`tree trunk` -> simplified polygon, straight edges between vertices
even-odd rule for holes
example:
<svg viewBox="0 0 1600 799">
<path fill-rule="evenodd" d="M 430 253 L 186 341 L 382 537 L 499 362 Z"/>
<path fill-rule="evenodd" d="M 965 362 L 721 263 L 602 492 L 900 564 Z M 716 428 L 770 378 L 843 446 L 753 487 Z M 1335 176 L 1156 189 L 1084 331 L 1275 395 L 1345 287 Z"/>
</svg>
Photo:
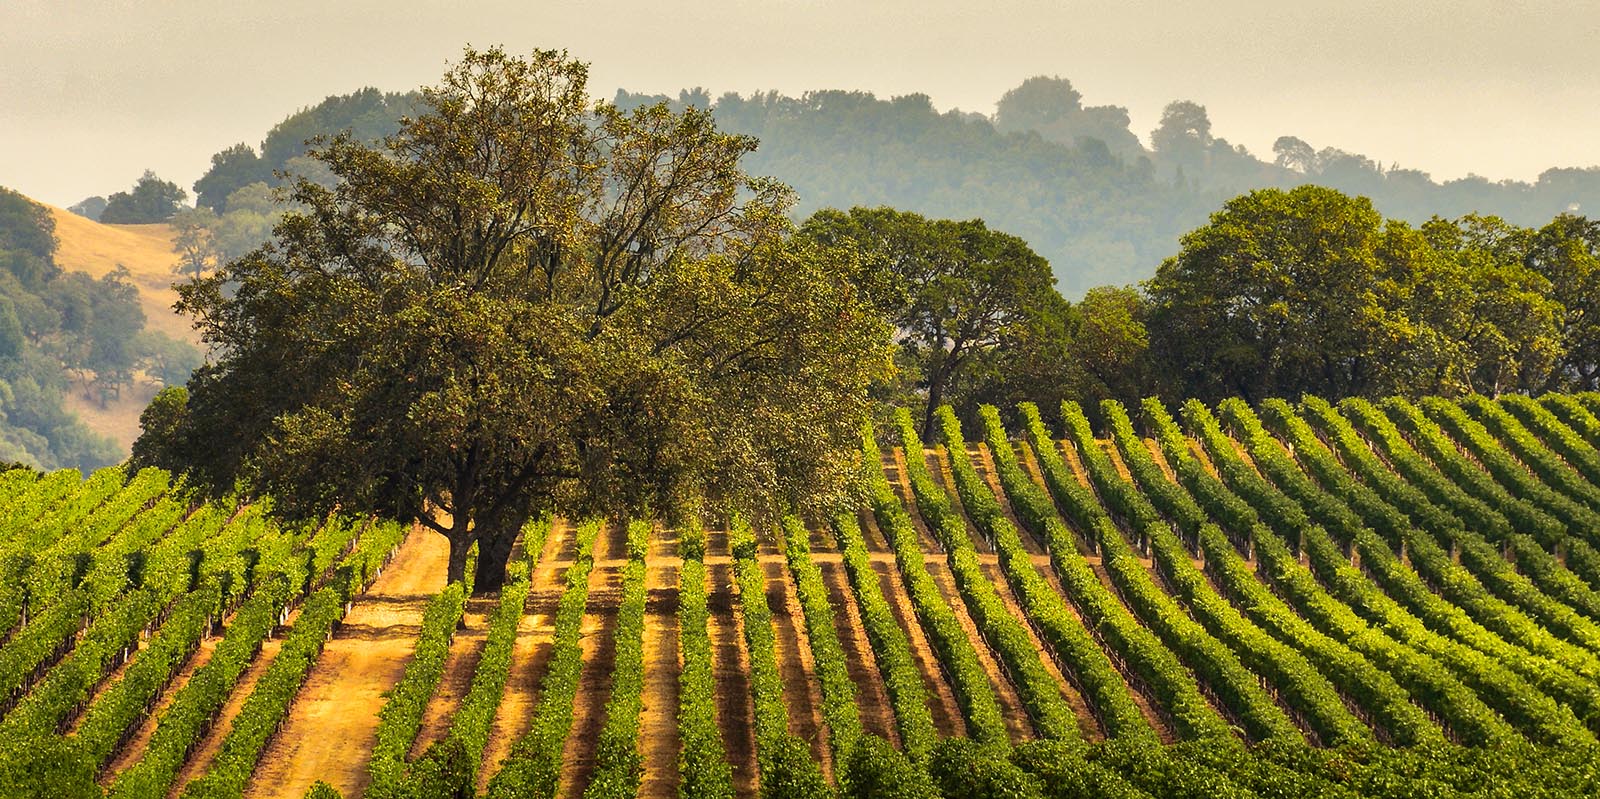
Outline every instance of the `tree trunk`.
<svg viewBox="0 0 1600 799">
<path fill-rule="evenodd" d="M 474 536 L 466 530 L 458 530 L 454 534 L 446 536 L 450 543 L 450 547 L 447 571 L 447 584 L 457 582 L 464 579 L 469 552 L 474 541 Z"/>
<path fill-rule="evenodd" d="M 474 595 L 482 595 L 499 592 L 503 588 L 507 577 L 506 570 L 519 527 L 512 526 L 506 530 L 480 530 L 479 545 L 480 545 L 473 591 Z"/>
<path fill-rule="evenodd" d="M 924 443 L 932 443 L 934 439 L 934 419 L 937 408 L 942 403 L 945 376 L 942 364 L 930 381 L 928 400 L 920 433 Z"/>
</svg>

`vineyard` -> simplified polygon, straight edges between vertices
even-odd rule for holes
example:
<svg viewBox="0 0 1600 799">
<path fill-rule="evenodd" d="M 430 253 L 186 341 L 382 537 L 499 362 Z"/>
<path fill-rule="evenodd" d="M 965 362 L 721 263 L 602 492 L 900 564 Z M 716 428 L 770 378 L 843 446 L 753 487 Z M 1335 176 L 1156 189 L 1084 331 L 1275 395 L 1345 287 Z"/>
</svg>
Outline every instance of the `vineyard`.
<svg viewBox="0 0 1600 799">
<path fill-rule="evenodd" d="M 730 515 L 676 528 L 644 521 L 542 519 L 522 530 L 506 589 L 485 598 L 444 580 L 448 544 L 427 529 L 335 516 L 313 525 L 281 526 L 260 505 L 198 504 L 160 470 L 0 474 L 0 781 L 0 796 L 253 797 L 895 797 L 1600 796 L 1600 394 L 1539 397 L 1302 402 L 1064 405 L 1055 416 L 1026 403 L 1006 418 L 988 406 L 967 428 L 943 407 L 924 446 L 906 412 L 864 439 L 860 509 L 827 519 Z"/>
</svg>

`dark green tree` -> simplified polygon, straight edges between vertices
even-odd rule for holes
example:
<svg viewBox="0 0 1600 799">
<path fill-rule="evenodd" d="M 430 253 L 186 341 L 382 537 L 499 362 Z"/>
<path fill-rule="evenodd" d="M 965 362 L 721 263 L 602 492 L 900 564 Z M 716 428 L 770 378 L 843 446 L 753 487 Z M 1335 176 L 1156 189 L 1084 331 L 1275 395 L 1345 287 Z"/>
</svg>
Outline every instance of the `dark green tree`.
<svg viewBox="0 0 1600 799">
<path fill-rule="evenodd" d="M 1432 249 L 1448 268 L 1431 272 L 1421 288 L 1430 294 L 1416 312 L 1447 342 L 1454 357 L 1449 379 L 1424 389 L 1440 393 L 1478 393 L 1494 396 L 1507 391 L 1537 391 L 1557 375 L 1565 353 L 1562 334 L 1563 306 L 1555 297 L 1551 281 L 1528 265 L 1535 231 L 1513 225 L 1498 217 L 1470 215 L 1454 221 L 1435 218 L 1422 226 L 1422 233 Z"/>
<path fill-rule="evenodd" d="M 1116 399 L 1130 405 L 1153 392 L 1156 376 L 1150 366 L 1150 341 L 1147 326 L 1149 307 L 1147 300 L 1133 287 L 1101 287 L 1090 290 L 1075 306 L 1070 333 L 1070 350 L 1066 359 L 1075 369 L 1075 398 L 1086 407 L 1096 407 L 1101 399 Z M 1038 403 L 1042 407 L 1058 407 L 1058 402 L 1048 406 Z"/>
<path fill-rule="evenodd" d="M 812 505 L 841 496 L 851 475 L 869 384 L 887 372 L 888 326 L 859 296 L 856 254 L 790 236 L 788 188 L 744 173 L 739 164 L 755 140 L 720 132 L 707 112 L 650 106 L 627 113 L 588 99 L 587 66 L 550 51 L 519 59 L 497 50 L 471 51 L 422 97 L 422 111 L 377 147 L 343 135 L 312 152 L 341 180 L 333 190 L 302 180 L 274 243 L 181 290 L 180 309 L 194 315 L 218 359 L 196 371 L 181 409 L 167 406 L 139 440 L 137 463 L 165 463 L 203 486 L 271 494 L 282 513 L 307 517 L 337 507 L 421 522 L 451 540 L 449 579 L 459 579 L 471 544 L 480 546 L 475 591 L 498 590 L 514 538 L 535 513 L 670 513 L 688 497 L 762 508 L 779 502 Z"/>
<path fill-rule="evenodd" d="M 1539 230 L 1529 241 L 1527 260 L 1529 266 L 1549 282 L 1551 297 L 1563 307 L 1560 322 L 1564 357 L 1554 376 L 1551 388 L 1593 391 L 1600 387 L 1600 223 L 1580 216 L 1563 214 Z"/>
<path fill-rule="evenodd" d="M 1259 190 L 1231 200 L 1206 225 L 1184 236 L 1179 254 L 1163 263 L 1147 287 L 1151 300 L 1150 334 L 1164 372 L 1176 378 L 1175 389 L 1209 400 L 1237 394 L 1255 402 L 1270 396 L 1294 396 L 1307 391 L 1338 397 L 1392 390 L 1388 371 L 1413 332 L 1398 314 L 1398 300 L 1385 294 L 1409 279 L 1409 260 L 1387 258 L 1386 233 L 1403 233 L 1403 227 L 1386 231 L 1381 217 L 1365 198 L 1353 198 L 1327 188 L 1304 186 L 1291 191 Z"/>
<path fill-rule="evenodd" d="M 989 229 L 982 221 L 929 220 L 919 215 L 890 208 L 855 208 L 848 212 L 827 209 L 814 215 L 801 226 L 805 235 L 827 245 L 850 243 L 864 253 L 873 267 L 862 289 L 897 328 L 901 346 L 918 358 L 927 395 L 921 434 L 932 436 L 932 415 L 961 377 L 969 362 L 1000 347 L 1009 337 L 1027 336 L 1036 341 L 1051 334 L 1041 317 L 1062 314 L 1064 303 L 1054 288 L 1049 264 L 1017 236 Z"/>
<path fill-rule="evenodd" d="M 27 291 L 36 292 L 62 272 L 53 260 L 58 244 L 55 232 L 55 222 L 48 209 L 9 189 L 0 188 L 0 268 L 14 275 Z"/>
<path fill-rule="evenodd" d="M 136 224 L 167 222 L 179 210 L 187 196 L 186 192 L 170 181 L 162 181 L 151 170 L 147 170 L 130 191 L 113 193 L 109 198 L 99 220 L 108 224 Z"/>
<path fill-rule="evenodd" d="M 220 214 L 228 210 L 227 200 L 234 192 L 247 185 L 273 179 L 271 166 L 260 158 L 253 147 L 240 143 L 213 155 L 210 168 L 193 186 L 196 196 L 196 205 Z"/>
</svg>

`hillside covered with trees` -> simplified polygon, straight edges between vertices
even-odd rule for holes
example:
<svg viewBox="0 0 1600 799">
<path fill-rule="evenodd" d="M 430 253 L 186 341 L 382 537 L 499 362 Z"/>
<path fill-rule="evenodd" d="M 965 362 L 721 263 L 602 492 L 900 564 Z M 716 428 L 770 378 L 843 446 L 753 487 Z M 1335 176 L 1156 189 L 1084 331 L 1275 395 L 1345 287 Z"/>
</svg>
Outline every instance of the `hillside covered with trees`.
<svg viewBox="0 0 1600 799">
<path fill-rule="evenodd" d="M 49 210 L 12 191 L 0 187 L 0 459 L 46 469 L 72 467 L 87 470 L 115 463 L 126 456 L 113 441 L 93 432 L 62 406 L 67 391 L 87 391 L 103 396 L 113 396 L 131 384 L 145 357 L 158 349 L 158 341 L 142 334 L 145 322 L 137 290 L 124 271 L 113 271 L 96 280 L 84 272 L 62 270 L 56 262 L 55 222 Z M 178 382 L 187 375 L 170 375 Z"/>
<path fill-rule="evenodd" d="M 1293 136 L 1280 137 L 1271 154 L 1254 155 L 1217 134 L 1203 104 L 1181 100 L 1168 105 L 1146 148 L 1131 129 L 1126 109 L 1113 106 L 1086 107 L 1067 79 L 1034 77 L 1002 96 L 993 115 L 936 110 L 925 95 L 913 95 L 884 100 L 862 92 L 816 91 L 795 98 L 774 93 L 725 94 L 714 100 L 702 90 L 683 91 L 675 98 L 618 93 L 621 107 L 660 101 L 711 108 L 724 128 L 758 137 L 763 144 L 750 159 L 752 169 L 787 181 L 798 191 L 800 214 L 826 207 L 887 205 L 937 217 L 984 219 L 991 226 L 1019 235 L 1051 262 L 1062 293 L 1075 298 L 1094 286 L 1132 283 L 1150 277 L 1156 265 L 1176 251 L 1179 234 L 1200 225 L 1224 200 L 1253 189 L 1317 184 L 1368 197 L 1383 214 L 1419 225 L 1433 216 L 1495 215 L 1519 225 L 1541 225 L 1559 213 L 1600 207 L 1600 168 L 1547 170 L 1533 183 L 1466 178 L 1437 183 L 1429 175 L 1328 146 L 1317 148 Z"/>
</svg>

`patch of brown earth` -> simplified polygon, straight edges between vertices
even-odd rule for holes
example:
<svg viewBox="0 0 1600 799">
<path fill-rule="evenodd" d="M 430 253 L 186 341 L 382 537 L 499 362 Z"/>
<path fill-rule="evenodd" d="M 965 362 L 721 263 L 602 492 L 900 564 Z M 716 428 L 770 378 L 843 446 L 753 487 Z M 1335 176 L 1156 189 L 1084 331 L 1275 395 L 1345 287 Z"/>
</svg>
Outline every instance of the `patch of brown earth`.
<svg viewBox="0 0 1600 799">
<path fill-rule="evenodd" d="M 558 563 L 558 556 L 572 536 L 573 528 L 566 520 L 556 519 L 544 542 L 543 551 L 530 579 L 530 589 L 518 627 L 511 667 L 485 749 L 478 777 L 478 792 L 483 793 L 514 745 L 530 727 L 538 699 L 539 686 L 551 656 L 555 613 L 564 589 L 565 564 Z"/>
<path fill-rule="evenodd" d="M 606 705 L 610 697 L 615 655 L 615 637 L 621 594 L 622 574 L 616 558 L 625 557 L 626 524 L 609 523 L 596 538 L 594 546 L 596 565 L 589 574 L 587 598 L 580 636 L 582 670 L 580 674 L 571 730 L 564 743 L 561 776 L 557 795 L 561 797 L 579 797 L 587 786 L 594 767 L 594 747 L 604 723 Z"/>
<path fill-rule="evenodd" d="M 677 717 L 679 706 L 679 676 L 681 669 L 678 620 L 678 583 L 680 567 L 676 562 L 662 562 L 647 560 L 645 626 L 643 643 L 644 661 L 644 682 L 640 723 L 640 743 L 644 772 L 639 795 L 648 799 L 673 799 L 677 796 L 679 740 Z M 660 544 L 652 542 L 652 549 L 660 548 Z"/>
<path fill-rule="evenodd" d="M 151 712 L 145 715 L 128 739 L 110 761 L 101 775 L 101 786 L 108 786 L 113 778 L 142 758 L 149 741 L 164 714 L 178 693 L 187 685 L 193 674 L 209 662 L 222 636 L 207 636 L 201 643 L 199 649 L 191 656 L 159 696 Z"/>
<path fill-rule="evenodd" d="M 346 796 L 359 796 L 368 782 L 367 764 L 375 738 L 379 709 L 413 655 L 425 605 L 444 586 L 449 543 L 441 536 L 421 529 L 407 536 L 398 553 L 367 593 L 358 597 L 322 653 L 296 699 L 283 726 L 268 745 L 244 795 L 253 799 L 299 799 L 316 779 L 328 782 Z M 252 680 L 258 671 L 254 666 L 245 681 Z"/>
<path fill-rule="evenodd" d="M 958 703 L 935 654 L 916 616 L 901 578 L 893 562 L 876 560 L 871 564 L 878 576 L 880 586 L 900 626 L 907 636 L 913 657 L 917 664 L 928 694 L 930 711 L 936 729 L 941 737 L 961 737 L 966 735 L 965 722 Z"/>
<path fill-rule="evenodd" d="M 757 777 L 753 723 L 753 705 L 748 677 L 749 663 L 734 591 L 734 581 L 731 563 L 707 564 L 708 596 L 708 626 L 713 652 L 713 669 L 716 688 L 717 714 L 728 759 L 732 767 L 734 789 L 740 796 L 756 795 Z"/>
<path fill-rule="evenodd" d="M 804 619 L 794 587 L 784 563 L 766 561 L 763 565 L 766 600 L 772 619 L 776 657 L 782 681 L 790 733 L 807 742 L 825 777 L 831 778 L 833 767 L 831 752 L 826 743 L 826 727 L 821 715 L 820 687 L 814 676 L 814 660 L 804 628 Z"/>
<path fill-rule="evenodd" d="M 926 563 L 927 570 L 965 631 L 993 687 L 1003 713 L 1008 735 L 1014 743 L 1033 738 L 1032 726 L 1014 687 L 968 613 L 952 575 L 943 561 L 929 559 Z"/>
<path fill-rule="evenodd" d="M 856 700 L 863 726 L 867 733 L 882 736 L 898 747 L 899 739 L 894 711 L 858 610 L 846 572 L 841 563 L 823 561 L 817 563 L 824 584 L 828 590 L 834 628 L 845 653 L 847 669 L 856 691 Z"/>
</svg>

